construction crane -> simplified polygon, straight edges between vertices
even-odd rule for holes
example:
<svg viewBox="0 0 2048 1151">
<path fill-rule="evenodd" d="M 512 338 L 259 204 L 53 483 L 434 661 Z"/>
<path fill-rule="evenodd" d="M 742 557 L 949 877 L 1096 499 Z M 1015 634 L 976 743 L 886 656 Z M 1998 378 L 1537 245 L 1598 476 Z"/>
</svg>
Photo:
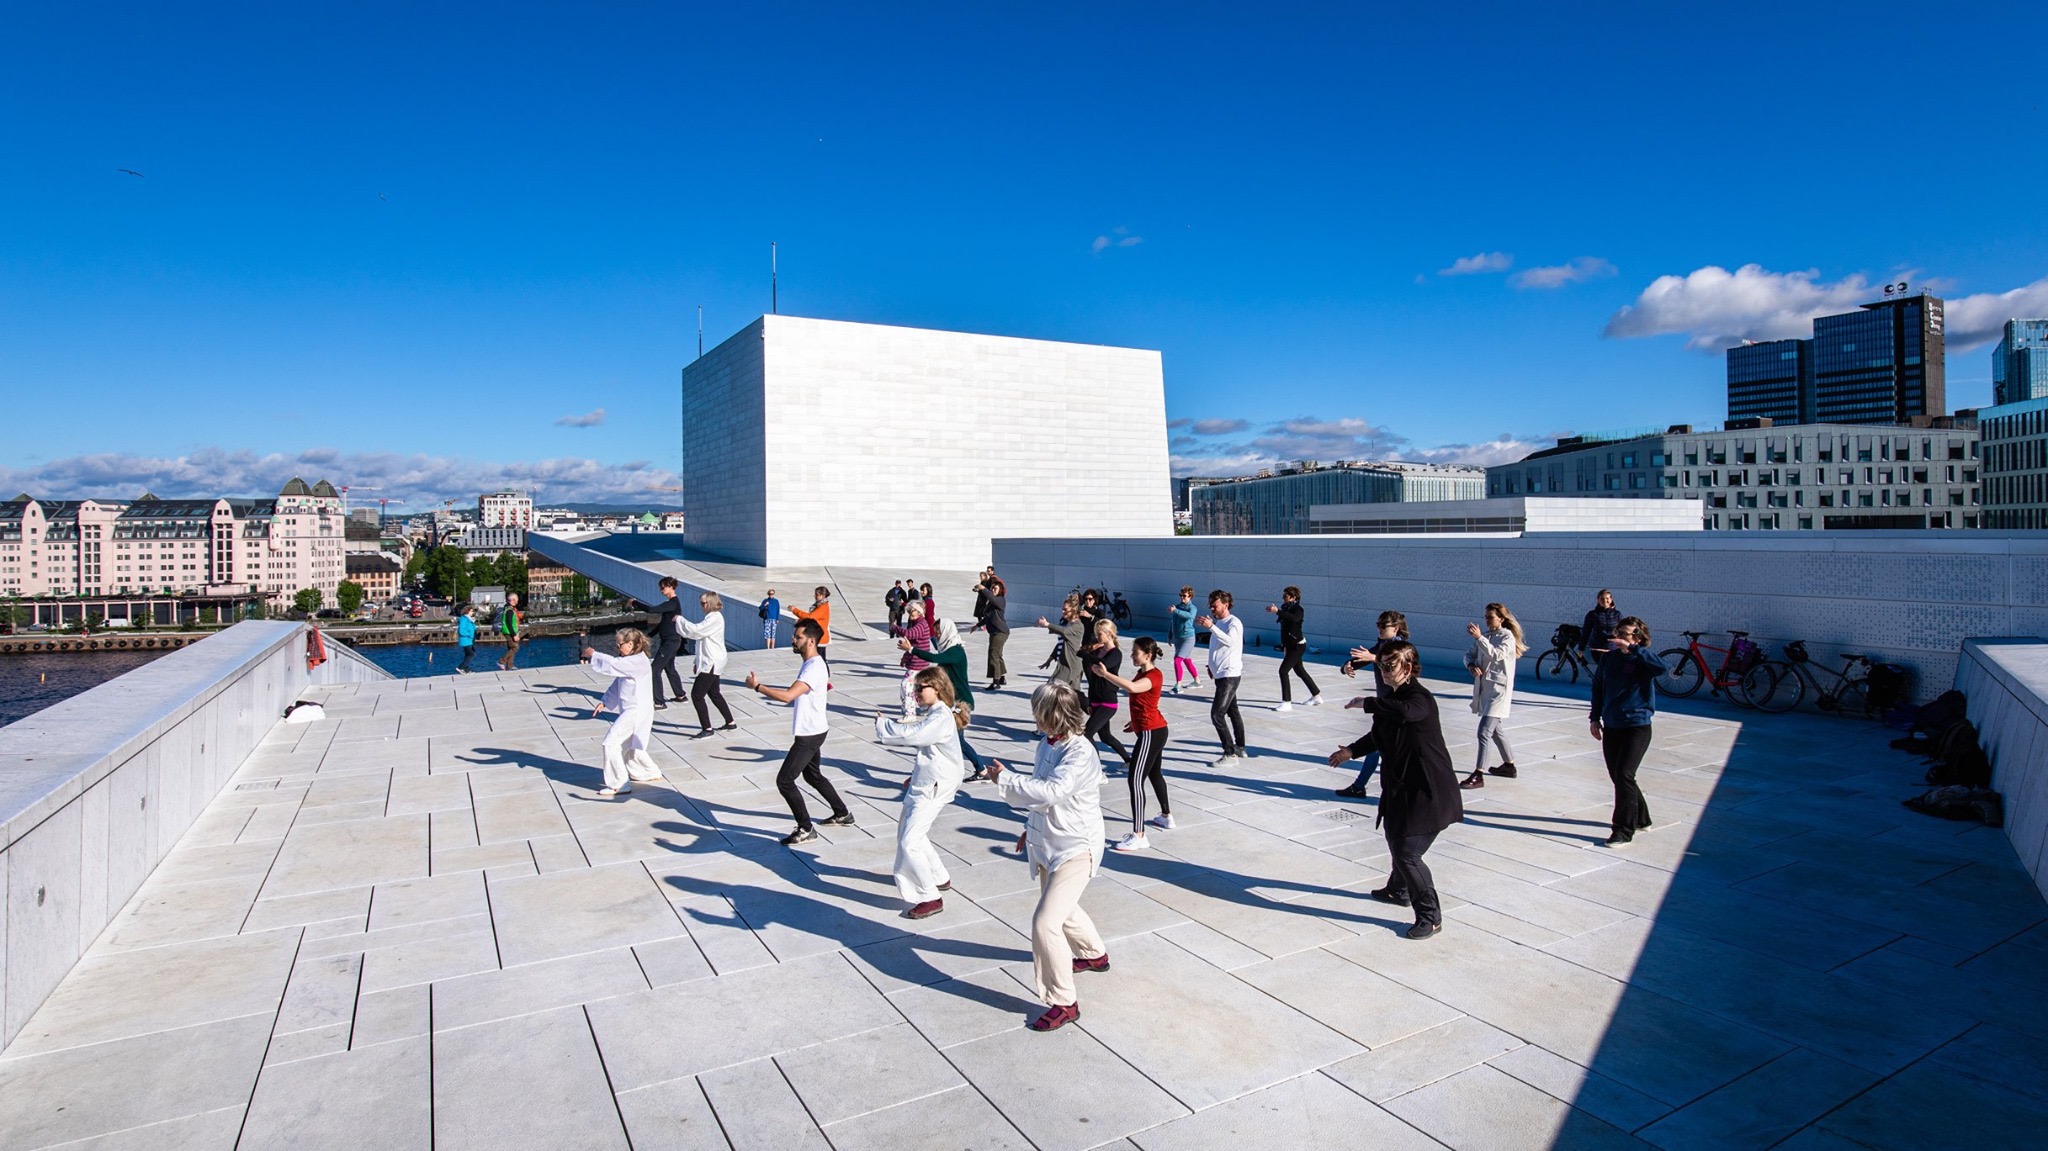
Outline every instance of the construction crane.
<svg viewBox="0 0 2048 1151">
<path fill-rule="evenodd" d="M 362 492 L 384 490 L 379 487 L 375 487 L 356 485 L 342 485 L 338 488 L 341 498 L 341 505 L 344 518 L 349 514 L 349 495 L 352 490 Z"/>
</svg>

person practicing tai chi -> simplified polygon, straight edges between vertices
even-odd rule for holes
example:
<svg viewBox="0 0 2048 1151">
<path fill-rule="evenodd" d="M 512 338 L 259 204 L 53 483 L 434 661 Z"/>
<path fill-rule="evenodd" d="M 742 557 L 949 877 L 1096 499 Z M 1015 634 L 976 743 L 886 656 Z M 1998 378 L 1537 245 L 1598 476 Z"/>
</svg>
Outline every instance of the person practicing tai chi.
<svg viewBox="0 0 2048 1151">
<path fill-rule="evenodd" d="M 1060 617 L 1057 622 L 1049 622 L 1043 615 L 1036 620 L 1036 625 L 1053 633 L 1058 639 L 1054 649 L 1040 669 L 1057 664 L 1050 680 L 1078 688 L 1081 682 L 1082 662 L 1081 652 L 1087 632 L 1081 617 L 1081 600 L 1070 593 L 1062 602 Z"/>
<path fill-rule="evenodd" d="M 892 718 L 886 708 L 875 716 L 876 739 L 883 744 L 915 747 L 915 764 L 903 796 L 893 874 L 901 897 L 911 905 L 903 914 L 908 919 L 924 919 L 943 911 L 943 892 L 951 889 L 950 874 L 928 838 L 933 822 L 956 795 L 963 776 L 960 736 L 970 718 L 968 708 L 955 700 L 950 676 L 940 667 L 928 667 L 915 674 L 916 711 L 910 718 Z"/>
<path fill-rule="evenodd" d="M 648 656 L 649 638 L 637 629 L 623 628 L 614 633 L 615 656 L 584 647 L 579 656 L 597 672 L 614 677 L 601 702 L 594 708 L 593 715 L 609 710 L 617 715 L 603 742 L 603 786 L 596 794 L 607 797 L 631 793 L 630 781 L 648 782 L 661 778 L 660 770 L 648 754 L 653 722 L 652 696 L 654 688 L 652 664 Z"/>
<path fill-rule="evenodd" d="M 821 656 L 829 648 L 830 600 L 831 590 L 824 586 L 819 586 L 814 589 L 814 602 L 811 610 L 790 607 L 790 613 L 800 621 L 808 620 L 816 623 L 825 638 L 817 645 Z"/>
<path fill-rule="evenodd" d="M 1116 624 L 1105 617 L 1095 623 L 1091 642 L 1082 649 L 1082 657 L 1089 717 L 1083 735 L 1092 742 L 1098 742 L 1114 752 L 1120 765 L 1127 769 L 1131 766 L 1131 754 L 1114 735 L 1111 729 L 1117 717 L 1118 684 L 1112 677 L 1122 669 Z"/>
<path fill-rule="evenodd" d="M 690 696 L 700 723 L 700 731 L 692 738 L 705 738 L 713 734 L 707 700 L 715 704 L 724 722 L 721 730 L 735 730 L 737 726 L 730 708 L 722 693 L 720 678 L 728 660 L 721 596 L 715 592 L 705 592 L 700 597 L 701 619 L 693 623 L 677 613 L 673 624 L 681 635 L 694 641 L 694 676 Z"/>
<path fill-rule="evenodd" d="M 1031 922 L 1035 988 L 1048 1010 L 1028 1026 L 1035 1031 L 1053 1031 L 1081 1017 L 1073 978 L 1078 972 L 1106 972 L 1110 966 L 1106 946 L 1079 901 L 1090 880 L 1099 869 L 1106 835 L 1098 796 L 1103 777 L 1095 748 L 1080 734 L 1087 720 L 1081 695 L 1065 682 L 1048 682 L 1035 690 L 1031 698 L 1032 715 L 1044 738 L 1037 744 L 1032 772 L 1011 771 L 998 761 L 990 763 L 989 774 L 998 795 L 1013 806 L 1027 809 L 1026 854 L 1041 891 Z"/>
<path fill-rule="evenodd" d="M 1156 665 L 1161 650 L 1157 642 L 1147 635 L 1133 640 L 1132 657 L 1136 674 L 1130 679 L 1121 678 L 1111 671 L 1101 673 L 1103 679 L 1130 694 L 1130 718 L 1124 729 L 1135 734 L 1128 779 L 1133 830 L 1113 847 L 1119 851 L 1148 850 L 1147 825 L 1168 831 L 1175 827 L 1161 764 L 1169 728 L 1159 706 L 1164 677 Z M 1146 816 L 1145 787 L 1149 781 L 1159 800 L 1159 815 L 1149 820 Z"/>
<path fill-rule="evenodd" d="M 1485 628 L 1471 622 L 1466 628 L 1474 643 L 1463 661 L 1475 680 L 1471 708 L 1479 717 L 1477 758 L 1472 773 L 1459 784 L 1464 790 L 1484 787 L 1486 773 L 1513 780 L 1518 774 L 1513 752 L 1503 729 L 1512 707 L 1517 661 L 1526 651 L 1522 628 L 1511 611 L 1501 603 L 1489 603 L 1484 608 Z M 1489 754 L 1497 749 L 1503 762 L 1488 770 Z"/>
<path fill-rule="evenodd" d="M 967 653 L 960 641 L 957 628 L 950 620 L 940 620 L 933 636 L 933 650 L 923 653 L 932 666 L 941 669 L 947 674 L 953 688 L 953 699 L 971 719 L 974 698 L 967 665 Z M 963 722 L 958 733 L 961 756 L 967 770 L 966 781 L 985 780 L 986 760 L 971 746 L 965 734 L 967 724 Z M 897 640 L 899 649 L 909 651 L 910 639 Z"/>
<path fill-rule="evenodd" d="M 1372 671 L 1375 697 L 1384 698 L 1390 691 L 1383 678 L 1379 661 L 1388 642 L 1398 640 L 1406 643 L 1409 638 L 1405 614 L 1390 610 L 1381 612 L 1377 619 L 1378 639 L 1375 645 L 1354 647 L 1341 670 L 1346 677 L 1355 677 L 1357 668 L 1368 667 Z M 1336 790 L 1338 797 L 1363 798 L 1367 795 L 1366 787 L 1380 762 L 1381 754 L 1368 735 L 1355 745 L 1359 750 L 1340 749 L 1328 759 L 1332 767 L 1340 766 L 1354 758 L 1361 762 L 1358 774 L 1351 784 Z"/>
<path fill-rule="evenodd" d="M 775 781 L 797 824 L 795 831 L 779 841 L 789 847 L 819 839 L 797 780 L 801 778 L 829 804 L 832 814 L 822 822 L 834 826 L 853 826 L 856 822 L 839 793 L 822 771 L 820 754 L 828 729 L 829 670 L 819 648 L 823 630 L 815 619 L 803 618 L 793 627 L 792 648 L 802 661 L 797 680 L 783 688 L 768 686 L 751 670 L 745 679 L 746 687 L 775 702 L 791 703 L 793 741 Z"/>
<path fill-rule="evenodd" d="M 1377 820 L 1384 833 L 1391 857 L 1391 875 L 1386 887 L 1369 892 L 1373 899 L 1414 909 L 1415 922 L 1406 935 L 1415 941 L 1429 938 L 1441 931 L 1441 908 L 1433 877 L 1422 858 L 1440 831 L 1464 819 L 1458 783 L 1442 733 L 1436 699 L 1420 682 L 1415 647 L 1400 640 L 1382 644 L 1381 673 L 1390 690 L 1385 697 L 1359 696 L 1345 706 L 1366 710 L 1372 717 L 1372 732 L 1341 751 L 1357 755 L 1369 739 L 1382 753 L 1382 791 Z M 1332 755 L 1333 766 L 1343 761 Z"/>
<path fill-rule="evenodd" d="M 1279 669 L 1281 701 L 1274 710 L 1281 712 L 1293 711 L 1290 674 L 1299 677 L 1309 693 L 1308 706 L 1319 706 L 1322 702 L 1319 689 L 1303 663 L 1308 647 L 1303 626 L 1305 612 L 1301 603 L 1301 592 L 1297 586 L 1284 587 L 1282 603 L 1268 606 L 1266 611 L 1277 616 L 1284 658 Z"/>
<path fill-rule="evenodd" d="M 1232 595 L 1227 590 L 1212 590 L 1208 601 L 1211 614 L 1197 617 L 1197 625 L 1210 631 L 1208 666 L 1214 689 L 1210 713 L 1223 753 L 1212 766 L 1230 768 L 1251 757 L 1246 746 L 1245 726 L 1237 700 L 1243 665 L 1244 626 L 1241 618 L 1232 615 Z"/>
<path fill-rule="evenodd" d="M 1173 650 L 1174 694 L 1178 695 L 1181 688 L 1183 667 L 1192 686 L 1200 687 L 1200 674 L 1194 658 L 1196 647 L 1196 620 L 1198 609 L 1193 601 L 1195 591 L 1192 586 L 1182 586 L 1178 600 L 1169 610 L 1168 638 Z"/>
<path fill-rule="evenodd" d="M 1667 670 L 1662 660 L 1650 651 L 1651 636 L 1645 622 L 1631 615 L 1620 619 L 1594 671 L 1589 712 L 1591 736 L 1600 744 L 1615 796 L 1608 847 L 1619 848 L 1631 843 L 1636 833 L 1653 826 L 1647 802 L 1637 782 L 1637 771 L 1650 746 L 1656 706 L 1656 680 Z"/>
</svg>

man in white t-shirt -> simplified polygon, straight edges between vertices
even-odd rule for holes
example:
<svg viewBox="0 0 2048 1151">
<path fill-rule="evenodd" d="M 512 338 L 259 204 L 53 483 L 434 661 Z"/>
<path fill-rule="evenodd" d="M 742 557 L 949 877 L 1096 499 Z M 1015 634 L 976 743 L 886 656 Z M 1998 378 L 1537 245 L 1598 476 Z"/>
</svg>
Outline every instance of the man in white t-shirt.
<svg viewBox="0 0 2048 1151">
<path fill-rule="evenodd" d="M 780 842 L 791 847 L 819 839 L 797 781 L 801 777 L 831 806 L 832 814 L 822 822 L 835 826 L 853 826 L 855 821 L 839 793 L 821 771 L 821 750 L 828 728 L 829 670 L 819 650 L 824 631 L 815 620 L 800 618 L 793 630 L 792 647 L 802 662 L 797 680 L 785 689 L 765 685 L 753 671 L 746 676 L 746 686 L 769 699 L 793 705 L 793 741 L 775 781 L 797 823 L 796 830 Z"/>
<path fill-rule="evenodd" d="M 1245 727 L 1236 699 L 1242 673 L 1244 628 L 1242 620 L 1232 614 L 1233 597 L 1229 591 L 1217 589 L 1209 597 L 1210 614 L 1197 617 L 1196 624 L 1210 631 L 1208 666 L 1214 689 L 1210 716 L 1224 751 L 1213 766 L 1224 768 L 1235 766 L 1250 756 L 1245 744 Z"/>
</svg>

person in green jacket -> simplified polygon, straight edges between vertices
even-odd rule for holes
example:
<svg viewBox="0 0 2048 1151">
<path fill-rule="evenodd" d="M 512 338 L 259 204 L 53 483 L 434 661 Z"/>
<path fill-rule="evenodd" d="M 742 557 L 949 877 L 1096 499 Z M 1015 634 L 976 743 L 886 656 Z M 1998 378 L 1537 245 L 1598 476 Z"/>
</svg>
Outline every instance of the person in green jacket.
<svg viewBox="0 0 2048 1151">
<path fill-rule="evenodd" d="M 966 651 L 960 640 L 956 626 L 949 620 L 939 620 L 932 650 L 915 649 L 919 658 L 944 669 L 953 687 L 957 702 L 971 709 L 974 703 Z M 965 778 L 971 782 L 986 779 L 986 760 L 977 753 L 966 740 L 963 727 L 959 733 L 959 743 L 963 758 L 972 770 Z M 905 651 L 913 650 L 910 639 L 898 639 L 898 647 Z"/>
<path fill-rule="evenodd" d="M 498 663 L 499 670 L 504 671 L 514 670 L 522 630 L 522 617 L 518 608 L 519 596 L 515 593 L 508 593 L 505 607 L 498 614 L 497 629 L 504 637 L 506 649 Z"/>
</svg>

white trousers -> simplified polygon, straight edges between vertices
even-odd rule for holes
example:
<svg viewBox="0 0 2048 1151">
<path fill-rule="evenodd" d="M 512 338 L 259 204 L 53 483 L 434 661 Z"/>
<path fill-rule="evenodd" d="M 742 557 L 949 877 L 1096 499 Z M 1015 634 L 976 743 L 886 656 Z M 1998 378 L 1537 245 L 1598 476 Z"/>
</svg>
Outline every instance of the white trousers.
<svg viewBox="0 0 2048 1151">
<path fill-rule="evenodd" d="M 1106 953 L 1106 947 L 1088 915 L 1080 906 L 1080 900 L 1090 880 L 1094 862 L 1085 853 L 1067 861 L 1054 871 L 1040 873 L 1041 895 L 1033 915 L 1031 931 L 1036 991 L 1047 1006 L 1069 1006 L 1077 1002 L 1072 963 L 1075 957 L 1094 959 Z"/>
<path fill-rule="evenodd" d="M 939 884 L 951 882 L 942 858 L 929 841 L 929 832 L 936 819 L 953 797 L 934 787 L 906 793 L 899 822 L 894 874 L 900 896 L 913 904 L 926 902 L 940 898 Z"/>
<path fill-rule="evenodd" d="M 604 741 L 604 787 L 615 789 L 624 786 L 629 779 L 650 780 L 660 778 L 660 770 L 648 754 L 653 718 L 650 710 L 643 710 L 644 714 L 622 714 L 614 721 Z"/>
</svg>

